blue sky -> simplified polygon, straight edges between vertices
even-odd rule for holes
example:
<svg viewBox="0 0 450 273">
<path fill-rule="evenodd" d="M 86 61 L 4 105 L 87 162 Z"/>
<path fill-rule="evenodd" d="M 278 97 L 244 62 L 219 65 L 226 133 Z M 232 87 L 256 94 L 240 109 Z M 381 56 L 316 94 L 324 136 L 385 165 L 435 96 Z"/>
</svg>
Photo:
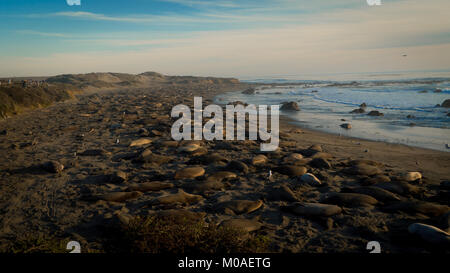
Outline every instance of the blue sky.
<svg viewBox="0 0 450 273">
<path fill-rule="evenodd" d="M 51 75 L 65 73 L 82 73 L 96 71 L 108 71 L 138 73 L 145 71 L 157 71 L 169 74 L 180 74 L 251 77 L 290 74 L 313 74 L 346 72 L 450 69 L 450 1 L 446 0 L 383 0 L 381 6 L 369 6 L 365 0 L 316 1 L 304 0 L 220 0 L 216 1 L 198 0 L 81 0 L 81 5 L 69 6 L 65 0 L 0 0 L 0 64 L 0 76 Z M 401 57 L 402 53 L 409 53 L 407 58 Z"/>
</svg>

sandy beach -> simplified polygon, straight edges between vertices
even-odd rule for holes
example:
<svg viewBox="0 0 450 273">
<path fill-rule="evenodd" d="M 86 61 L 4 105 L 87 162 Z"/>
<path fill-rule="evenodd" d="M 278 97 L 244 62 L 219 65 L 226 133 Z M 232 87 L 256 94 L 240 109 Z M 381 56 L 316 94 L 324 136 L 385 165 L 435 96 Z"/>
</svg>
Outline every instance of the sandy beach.
<svg viewBox="0 0 450 273">
<path fill-rule="evenodd" d="M 192 107 L 194 96 L 202 96 L 204 105 L 211 104 L 215 96 L 224 92 L 246 90 L 248 83 L 201 81 L 153 83 L 148 87 L 91 92 L 87 94 L 77 94 L 74 99 L 0 120 L 0 150 L 0 252 L 27 251 L 33 247 L 19 247 L 16 242 L 44 242 L 48 240 L 79 241 L 84 252 L 112 252 L 111 240 L 104 228 L 130 225 L 136 216 L 169 215 L 175 218 L 195 218 L 208 224 L 237 228 L 252 238 L 259 236 L 269 242 L 255 252 L 327 253 L 342 252 L 365 253 L 368 241 L 378 241 L 384 253 L 405 253 L 448 252 L 450 225 L 450 153 L 334 135 L 298 127 L 285 116 L 281 116 L 279 150 L 262 154 L 258 141 L 172 141 L 170 131 L 173 120 L 169 114 L 173 106 L 182 103 Z M 408 172 L 419 172 L 422 178 L 413 175 Z"/>
</svg>

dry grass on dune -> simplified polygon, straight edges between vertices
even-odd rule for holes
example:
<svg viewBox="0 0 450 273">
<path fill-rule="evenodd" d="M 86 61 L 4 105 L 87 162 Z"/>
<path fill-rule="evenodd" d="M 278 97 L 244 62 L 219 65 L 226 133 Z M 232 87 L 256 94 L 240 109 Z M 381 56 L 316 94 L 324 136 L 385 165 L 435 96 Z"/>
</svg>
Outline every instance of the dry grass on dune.
<svg viewBox="0 0 450 273">
<path fill-rule="evenodd" d="M 0 87 L 0 118 L 4 118 L 13 114 L 17 114 L 26 109 L 30 109 L 48 106 L 55 102 L 62 101 L 69 99 L 72 97 L 70 92 L 60 87 L 30 87 L 26 88 L 16 85 L 6 86 Z"/>
</svg>

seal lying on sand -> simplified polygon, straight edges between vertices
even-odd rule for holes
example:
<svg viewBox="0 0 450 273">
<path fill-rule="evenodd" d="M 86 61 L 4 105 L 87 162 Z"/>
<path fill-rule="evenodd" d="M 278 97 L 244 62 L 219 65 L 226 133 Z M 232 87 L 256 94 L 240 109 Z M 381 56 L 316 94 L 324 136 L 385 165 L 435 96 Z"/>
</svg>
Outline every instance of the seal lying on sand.
<svg viewBox="0 0 450 273">
<path fill-rule="evenodd" d="M 109 193 L 97 196 L 98 199 L 113 202 L 123 202 L 130 199 L 134 199 L 139 197 L 143 194 L 142 193 L 137 191 L 133 191 L 131 192 L 117 192 Z"/>
<path fill-rule="evenodd" d="M 369 206 L 377 204 L 378 202 L 376 199 L 368 195 L 356 193 L 332 193 L 323 201 L 324 203 L 333 204 L 337 205 L 350 207 Z"/>
<path fill-rule="evenodd" d="M 334 215 L 339 214 L 343 211 L 342 210 L 339 206 L 326 204 L 316 203 L 303 203 L 297 202 L 292 205 L 284 207 L 283 208 L 283 209 L 288 211 L 297 215 L 306 216 L 322 216 L 326 217 Z"/>
<path fill-rule="evenodd" d="M 446 245 L 450 246 L 450 234 L 436 227 L 430 225 L 419 223 L 413 223 L 415 224 L 411 224 L 408 228 L 408 231 L 412 234 L 420 236 L 420 238 L 429 243 L 442 245 Z"/>
<path fill-rule="evenodd" d="M 390 205 L 383 208 L 383 210 L 388 211 L 402 211 L 408 213 L 417 213 L 424 214 L 430 216 L 439 216 L 444 214 L 450 211 L 450 209 L 448 206 L 422 201 L 404 201 L 406 202 L 399 201 L 401 202 L 396 202 Z"/>
<path fill-rule="evenodd" d="M 246 200 L 233 200 L 229 201 L 226 201 L 218 204 L 216 208 L 218 211 L 233 215 L 234 214 L 240 214 L 249 213 L 254 211 L 260 208 L 263 204 L 264 203 L 260 200 L 256 201 Z"/>
<path fill-rule="evenodd" d="M 156 182 L 151 182 L 139 183 L 133 184 L 128 187 L 127 190 L 132 191 L 146 192 L 151 191 L 158 191 L 164 189 L 172 188 L 173 186 L 173 184 L 164 182 L 158 182 L 154 181 Z"/>
<path fill-rule="evenodd" d="M 183 204 L 187 204 L 196 203 L 204 199 L 203 198 L 203 197 L 199 195 L 195 195 L 184 192 L 181 188 L 180 188 L 176 194 L 170 194 L 157 197 L 151 200 L 150 203 L 152 205 L 163 205 L 180 203 Z"/>
</svg>

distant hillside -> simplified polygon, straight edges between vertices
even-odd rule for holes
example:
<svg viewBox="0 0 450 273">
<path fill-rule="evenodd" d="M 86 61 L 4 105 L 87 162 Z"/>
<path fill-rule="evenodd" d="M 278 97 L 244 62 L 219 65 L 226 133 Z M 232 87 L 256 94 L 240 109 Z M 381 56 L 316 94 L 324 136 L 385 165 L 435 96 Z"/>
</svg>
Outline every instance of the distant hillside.
<svg viewBox="0 0 450 273">
<path fill-rule="evenodd" d="M 239 80 L 231 78 L 198 77 L 190 76 L 167 76 L 154 72 L 146 72 L 137 75 L 121 73 L 99 73 L 77 74 L 68 74 L 51 77 L 46 80 L 48 84 L 57 84 L 66 86 L 83 90 L 88 89 L 92 89 L 130 87 L 145 87 L 151 84 L 212 84 L 235 84 L 239 83 Z"/>
<path fill-rule="evenodd" d="M 147 72 L 136 75 L 123 73 L 98 73 L 76 74 L 67 74 L 50 77 L 20 78 L 13 79 L 13 84 L 8 84 L 5 78 L 0 86 L 0 118 L 4 118 L 22 112 L 23 110 L 48 106 L 54 102 L 68 100 L 74 93 L 92 92 L 124 88 L 141 88 L 157 85 L 183 85 L 188 84 L 202 86 L 239 84 L 239 80 L 232 78 L 199 77 L 189 76 L 168 76 L 153 72 Z M 33 84 L 29 84 L 25 86 L 21 83 L 23 80 L 33 82 L 46 80 L 42 85 Z"/>
</svg>

